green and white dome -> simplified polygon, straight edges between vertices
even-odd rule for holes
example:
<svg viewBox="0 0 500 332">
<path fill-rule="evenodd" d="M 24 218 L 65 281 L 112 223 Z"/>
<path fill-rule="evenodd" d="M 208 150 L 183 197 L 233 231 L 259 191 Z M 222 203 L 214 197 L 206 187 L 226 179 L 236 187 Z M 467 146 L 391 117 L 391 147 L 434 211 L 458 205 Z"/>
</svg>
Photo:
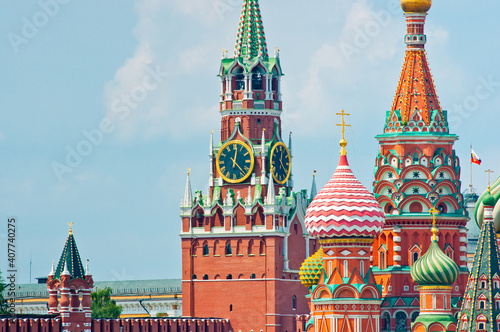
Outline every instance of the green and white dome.
<svg viewBox="0 0 500 332">
<path fill-rule="evenodd" d="M 486 198 L 488 198 L 490 205 L 494 207 L 493 212 L 493 220 L 494 228 L 496 233 L 500 233 L 500 176 L 491 186 L 490 190 L 490 194 L 489 196 L 486 190 L 480 197 L 477 202 L 475 213 L 477 223 L 480 229 L 481 228 L 484 220 L 484 202 Z M 494 198 L 494 204 L 491 204 L 493 201 L 489 198 L 490 195 Z"/>
<path fill-rule="evenodd" d="M 459 269 L 456 263 L 441 250 L 436 240 L 433 240 L 427 252 L 419 259 L 414 263 L 411 269 L 411 275 L 414 281 L 421 286 L 426 285 L 450 285 L 455 282 L 459 274 Z"/>
</svg>

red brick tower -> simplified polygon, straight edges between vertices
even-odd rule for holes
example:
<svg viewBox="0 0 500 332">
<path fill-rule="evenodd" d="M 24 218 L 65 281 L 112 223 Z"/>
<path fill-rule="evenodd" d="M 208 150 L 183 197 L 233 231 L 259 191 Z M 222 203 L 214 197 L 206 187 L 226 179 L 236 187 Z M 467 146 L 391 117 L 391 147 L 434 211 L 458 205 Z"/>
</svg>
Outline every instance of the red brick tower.
<svg viewBox="0 0 500 332">
<path fill-rule="evenodd" d="M 430 229 L 432 222 L 429 212 L 434 207 L 440 212 L 437 222 L 439 227 L 438 244 L 444 251 L 461 269 L 452 291 L 453 315 L 459 309 L 455 306 L 463 293 L 467 279 L 466 256 L 466 225 L 468 218 L 465 211 L 460 186 L 460 164 L 452 145 L 459 137 L 449 133 L 446 111 L 441 109 L 427 61 L 424 46 L 426 42 L 424 27 L 427 12 L 431 6 L 431 0 L 401 0 L 407 23 L 407 33 L 405 37 L 407 48 L 402 71 L 391 110 L 386 113 L 386 122 L 383 134 L 377 136 L 380 146 L 380 151 L 376 159 L 374 189 L 375 195 L 386 215 L 386 224 L 383 232 L 375 241 L 373 247 L 373 260 L 374 272 L 377 282 L 382 285 L 384 300 L 382 307 L 383 326 L 388 330 L 407 330 L 418 314 L 419 306 L 417 285 L 410 276 L 410 268 L 421 255 L 426 252 L 431 244 Z"/>
<path fill-rule="evenodd" d="M 63 332 L 91 332 L 91 293 L 93 286 L 93 282 L 92 275 L 89 273 L 88 264 L 85 272 L 84 270 L 70 224 L 70 229 L 68 237 L 60 259 L 55 270 L 53 265 L 47 281 L 47 285 L 49 292 L 49 313 L 59 313 L 61 318 Z M 58 291 L 60 294 L 60 301 L 58 298 Z"/>
<path fill-rule="evenodd" d="M 283 140 L 281 130 L 282 103 L 280 90 L 282 73 L 278 51 L 272 59 L 268 53 L 258 0 L 244 0 L 234 57 L 223 56 L 219 74 L 222 86 L 220 105 L 221 121 L 221 142 L 214 146 L 212 137 L 210 144 L 210 173 L 208 193 L 198 191 L 192 196 L 189 174 L 181 207 L 182 228 L 181 233 L 182 243 L 183 317 L 217 317 L 230 319 L 233 331 L 294 331 L 295 315 L 307 313 L 306 290 L 301 285 L 298 276 L 300 265 L 316 248 L 316 241 L 305 232 L 304 217 L 308 202 L 306 191 L 294 193 L 291 168 L 291 137 L 287 146 Z"/>
</svg>

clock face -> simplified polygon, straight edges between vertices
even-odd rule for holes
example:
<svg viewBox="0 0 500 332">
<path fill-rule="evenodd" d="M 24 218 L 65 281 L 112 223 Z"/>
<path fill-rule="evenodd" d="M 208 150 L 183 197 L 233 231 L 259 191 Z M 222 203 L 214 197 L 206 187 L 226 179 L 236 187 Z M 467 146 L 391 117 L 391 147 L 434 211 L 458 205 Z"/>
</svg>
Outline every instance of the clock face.
<svg viewBox="0 0 500 332">
<path fill-rule="evenodd" d="M 291 169 L 291 160 L 289 151 L 283 142 L 279 142 L 272 148 L 271 153 L 271 159 L 272 175 L 275 181 L 279 184 L 284 184 L 288 179 L 290 175 Z"/>
<path fill-rule="evenodd" d="M 220 175 L 226 182 L 233 183 L 237 183 L 242 182 L 248 178 L 251 174 L 254 166 L 254 157 L 251 147 L 240 141 L 235 140 L 226 143 L 222 146 L 217 156 L 216 163 L 217 169 Z"/>
</svg>

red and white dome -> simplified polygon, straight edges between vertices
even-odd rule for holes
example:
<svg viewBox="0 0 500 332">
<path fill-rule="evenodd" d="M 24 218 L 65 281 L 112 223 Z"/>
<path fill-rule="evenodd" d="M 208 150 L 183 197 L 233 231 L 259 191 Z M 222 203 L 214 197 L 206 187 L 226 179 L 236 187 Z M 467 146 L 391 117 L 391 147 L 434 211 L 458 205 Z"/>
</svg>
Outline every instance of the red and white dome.
<svg viewBox="0 0 500 332">
<path fill-rule="evenodd" d="M 373 238 L 378 236 L 381 232 L 385 222 L 383 210 L 375 199 L 373 194 L 368 191 L 357 179 L 354 175 L 347 161 L 347 156 L 343 153 L 340 157 L 339 163 L 335 172 L 331 179 L 313 200 L 306 212 L 305 225 L 307 230 L 311 236 L 322 238 L 352 237 Z"/>
</svg>

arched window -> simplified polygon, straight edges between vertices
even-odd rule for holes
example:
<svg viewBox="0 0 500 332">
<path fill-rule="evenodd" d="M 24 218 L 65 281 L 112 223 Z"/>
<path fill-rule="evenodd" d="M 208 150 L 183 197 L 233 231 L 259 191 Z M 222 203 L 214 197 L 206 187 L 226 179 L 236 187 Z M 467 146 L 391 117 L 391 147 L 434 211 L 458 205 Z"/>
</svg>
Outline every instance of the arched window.
<svg viewBox="0 0 500 332">
<path fill-rule="evenodd" d="M 439 214 L 447 213 L 447 209 L 446 204 L 442 203 L 440 204 L 439 204 L 437 208 L 439 212 Z"/>
<path fill-rule="evenodd" d="M 483 300 L 479 301 L 479 309 L 485 309 L 485 302 L 486 301 Z"/>
<path fill-rule="evenodd" d="M 256 274 L 254 273 L 253 272 L 250 276 L 250 279 L 255 279 L 256 278 Z"/>
<path fill-rule="evenodd" d="M 406 331 L 408 330 L 407 325 L 407 316 L 405 312 L 403 312 L 399 311 L 401 312 L 396 313 L 396 331 Z"/>
<path fill-rule="evenodd" d="M 481 285 L 480 283 L 482 289 L 486 289 L 486 281 L 482 280 L 484 281 L 481 281 Z"/>
<path fill-rule="evenodd" d="M 232 255 L 232 251 L 231 244 L 228 240 L 226 243 L 225 250 L 225 254 L 228 255 Z"/>
<path fill-rule="evenodd" d="M 219 240 L 215 240 L 214 243 L 214 248 L 213 250 L 214 256 L 218 256 L 220 255 L 219 248 Z"/>
<path fill-rule="evenodd" d="M 292 297 L 292 309 L 295 310 L 297 309 L 297 299 L 295 295 Z"/>
<path fill-rule="evenodd" d="M 226 277 L 226 279 L 230 280 L 231 278 L 232 280 L 232 275 L 230 274 L 229 273 Z"/>
<path fill-rule="evenodd" d="M 364 261 L 360 261 L 360 272 L 362 277 L 364 277 Z"/>
<path fill-rule="evenodd" d="M 419 315 L 419 313 L 420 312 L 416 311 L 412 313 L 411 316 L 411 322 L 414 322 Z"/>
<path fill-rule="evenodd" d="M 382 270 L 387 268 L 387 258 L 385 250 L 381 250 L 379 253 L 379 269 L 381 269 Z M 384 249 L 383 247 L 382 249 Z"/>
<path fill-rule="evenodd" d="M 421 213 L 423 210 L 422 204 L 419 202 L 414 202 L 412 204 L 411 202 L 409 209 L 411 214 L 412 213 Z"/>
<path fill-rule="evenodd" d="M 236 86 L 235 89 L 238 90 L 245 90 L 245 76 L 241 67 L 239 67 L 233 72 L 235 75 L 235 82 Z"/>
<path fill-rule="evenodd" d="M 382 330 L 385 331 L 390 331 L 391 325 L 391 318 L 389 313 L 385 312 L 382 318 L 382 322 L 383 322 L 382 326 Z"/>
<path fill-rule="evenodd" d="M 419 253 L 416 251 L 415 250 L 412 254 L 413 259 L 412 260 L 412 264 L 416 262 L 419 258 Z"/>
<path fill-rule="evenodd" d="M 261 240 L 260 243 L 259 254 L 261 255 L 265 255 L 265 245 L 264 241 Z"/>
<path fill-rule="evenodd" d="M 206 273 L 203 277 L 203 280 L 208 280 L 209 278 L 207 274 Z"/>
<path fill-rule="evenodd" d="M 414 164 L 418 164 L 419 160 L 419 155 L 416 151 L 413 155 L 413 162 Z"/>
<path fill-rule="evenodd" d="M 484 330 L 485 328 L 485 323 L 483 322 L 478 322 L 478 330 Z"/>
<path fill-rule="evenodd" d="M 230 309 L 229 307 L 231 313 L 233 311 L 233 307 L 231 303 L 230 305 Z"/>
<path fill-rule="evenodd" d="M 265 76 L 265 70 L 258 66 L 252 70 L 252 89 L 255 90 L 263 90 L 263 83 Z"/>
<path fill-rule="evenodd" d="M 348 261 L 346 260 L 344 260 L 343 265 L 344 278 L 350 277 L 349 276 L 348 265 Z"/>
<path fill-rule="evenodd" d="M 242 250 L 242 241 L 240 238 L 237 242 L 237 247 L 236 249 L 237 253 L 235 254 L 239 255 L 243 255 Z"/>
<path fill-rule="evenodd" d="M 248 255 L 254 255 L 253 250 L 254 252 L 254 240 L 252 239 L 250 239 L 248 245 Z"/>
<path fill-rule="evenodd" d="M 203 245 L 203 254 L 204 256 L 208 256 L 209 254 L 209 249 L 207 241 L 205 241 Z"/>
<path fill-rule="evenodd" d="M 193 274 L 192 276 L 192 280 L 196 280 L 197 279 L 197 275 Z"/>
</svg>

